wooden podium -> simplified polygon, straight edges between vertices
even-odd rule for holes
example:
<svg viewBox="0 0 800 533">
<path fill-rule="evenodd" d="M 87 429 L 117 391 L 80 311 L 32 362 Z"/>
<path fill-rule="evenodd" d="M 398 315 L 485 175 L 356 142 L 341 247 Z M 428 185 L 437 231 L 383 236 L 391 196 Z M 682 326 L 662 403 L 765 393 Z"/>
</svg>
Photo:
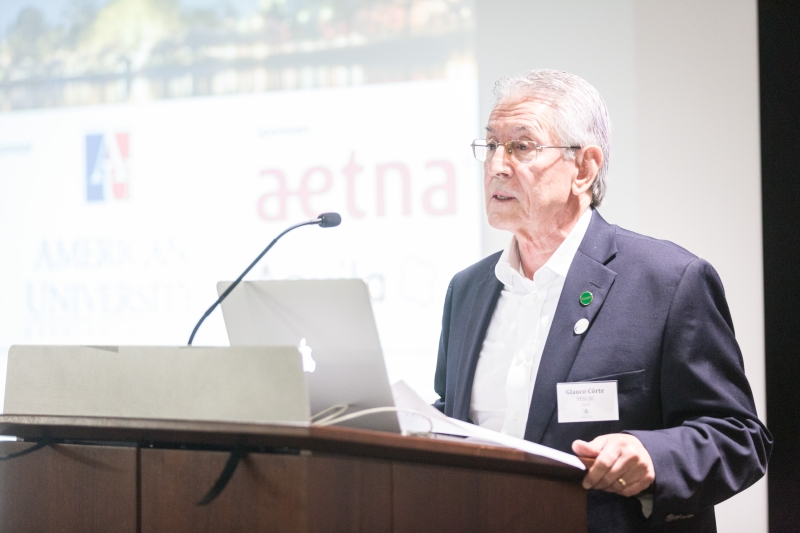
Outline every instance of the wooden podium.
<svg viewBox="0 0 800 533">
<path fill-rule="evenodd" d="M 481 531 L 586 532 L 586 494 L 580 485 L 583 471 L 509 448 L 466 444 L 454 438 L 422 438 L 335 427 L 300 427 L 226 423 L 96 418 L 9 416 L 0 416 L 0 433 L 30 440 L 47 438 L 59 441 L 27 455 L 0 462 L 0 528 L 5 531 L 152 533 L 251 532 L 476 532 Z M 222 495 L 205 507 L 195 505 L 215 481 L 234 446 L 244 446 L 248 451 Z M 18 452 L 34 445 L 30 442 L 2 442 L 0 455 Z"/>
</svg>

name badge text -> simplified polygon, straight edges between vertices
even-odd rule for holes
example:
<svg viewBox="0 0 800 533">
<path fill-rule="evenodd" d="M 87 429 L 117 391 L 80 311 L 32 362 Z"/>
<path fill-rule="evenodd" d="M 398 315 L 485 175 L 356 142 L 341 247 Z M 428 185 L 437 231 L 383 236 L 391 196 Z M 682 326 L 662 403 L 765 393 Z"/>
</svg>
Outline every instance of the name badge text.
<svg viewBox="0 0 800 533">
<path fill-rule="evenodd" d="M 558 423 L 583 422 L 606 421 L 619 420 L 617 381 L 600 381 L 598 382 L 581 382 L 557 383 Z"/>
</svg>

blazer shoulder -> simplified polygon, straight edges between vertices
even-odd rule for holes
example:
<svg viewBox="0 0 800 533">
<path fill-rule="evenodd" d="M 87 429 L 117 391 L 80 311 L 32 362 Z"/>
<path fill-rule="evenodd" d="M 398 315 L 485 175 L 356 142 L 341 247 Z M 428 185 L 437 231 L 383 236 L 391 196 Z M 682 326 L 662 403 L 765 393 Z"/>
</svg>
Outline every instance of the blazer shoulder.
<svg viewBox="0 0 800 533">
<path fill-rule="evenodd" d="M 460 285 L 463 283 L 470 284 L 476 282 L 481 281 L 494 274 L 494 268 L 503 252 L 500 251 L 490 255 L 459 272 L 454 276 L 451 285 Z"/>
<path fill-rule="evenodd" d="M 651 263 L 667 266 L 680 267 L 684 268 L 699 258 L 684 248 L 670 241 L 658 239 L 633 232 L 613 225 L 618 248 L 620 254 L 634 259 L 644 264 Z"/>
</svg>

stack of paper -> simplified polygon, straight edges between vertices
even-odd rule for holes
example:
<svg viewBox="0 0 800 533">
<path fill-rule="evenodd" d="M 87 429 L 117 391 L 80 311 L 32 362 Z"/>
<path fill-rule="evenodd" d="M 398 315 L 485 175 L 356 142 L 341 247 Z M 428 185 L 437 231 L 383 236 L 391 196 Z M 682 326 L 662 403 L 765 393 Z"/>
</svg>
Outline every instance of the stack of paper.
<svg viewBox="0 0 800 533">
<path fill-rule="evenodd" d="M 507 435 L 448 417 L 431 405 L 427 404 L 420 396 L 403 381 L 393 384 L 392 389 L 396 407 L 416 411 L 420 416 L 406 416 L 404 411 L 398 418 L 403 432 L 417 433 L 430 431 L 435 434 L 463 437 L 465 442 L 496 445 L 514 448 L 535 455 L 548 458 L 584 470 L 586 468 L 576 456 L 556 450 L 528 441 Z"/>
</svg>

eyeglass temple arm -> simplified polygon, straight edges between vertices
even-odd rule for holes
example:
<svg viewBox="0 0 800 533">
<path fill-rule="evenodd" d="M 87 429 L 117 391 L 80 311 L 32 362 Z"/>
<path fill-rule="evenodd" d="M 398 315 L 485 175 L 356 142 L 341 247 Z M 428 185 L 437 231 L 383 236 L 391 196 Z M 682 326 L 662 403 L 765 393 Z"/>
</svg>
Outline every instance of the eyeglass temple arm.
<svg viewBox="0 0 800 533">
<path fill-rule="evenodd" d="M 540 146 L 539 148 L 543 149 L 544 148 L 549 148 L 570 149 L 581 149 L 584 147 L 576 145 L 572 145 L 574 146 Z"/>
</svg>

